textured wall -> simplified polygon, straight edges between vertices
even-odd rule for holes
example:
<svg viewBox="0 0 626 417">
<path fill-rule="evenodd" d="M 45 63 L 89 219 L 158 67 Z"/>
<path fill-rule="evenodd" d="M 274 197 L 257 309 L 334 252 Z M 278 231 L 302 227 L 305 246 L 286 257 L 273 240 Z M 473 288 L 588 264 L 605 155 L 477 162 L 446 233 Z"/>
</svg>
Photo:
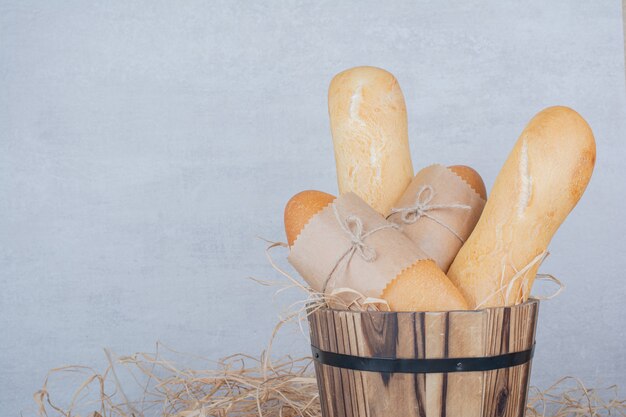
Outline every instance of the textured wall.
<svg viewBox="0 0 626 417">
<path fill-rule="evenodd" d="M 69 363 L 103 366 L 102 346 L 123 353 L 152 349 L 158 339 L 180 350 L 216 358 L 237 351 L 259 353 L 282 307 L 299 296 L 295 294 L 272 299 L 274 290 L 253 284 L 245 277 L 276 278 L 265 262 L 263 244 L 254 236 L 282 239 L 282 208 L 289 196 L 302 189 L 314 188 L 335 192 L 334 163 L 326 111 L 326 90 L 332 75 L 347 67 L 366 64 L 385 67 L 397 75 L 407 99 L 414 166 L 418 168 L 434 162 L 474 165 L 490 186 L 514 142 L 531 115 L 550 104 L 567 104 L 585 115 L 597 135 L 598 166 L 586 195 L 551 243 L 552 254 L 541 270 L 558 275 L 568 286 L 566 293 L 542 306 L 533 382 L 543 386 L 568 373 L 593 383 L 626 385 L 626 334 L 623 330 L 626 258 L 623 253 L 626 224 L 621 220 L 625 207 L 626 105 L 621 4 L 617 1 L 460 1 L 455 4 L 409 0 L 383 6 L 383 2 L 290 1 L 286 2 L 174 1 L 56 2 L 50 1 L 0 1 L 0 415 L 33 412 L 32 397 L 49 368 Z M 307 341 L 294 329 L 287 330 L 277 351 L 306 353 Z M 59 388 L 69 394 L 70 383 Z"/>
</svg>

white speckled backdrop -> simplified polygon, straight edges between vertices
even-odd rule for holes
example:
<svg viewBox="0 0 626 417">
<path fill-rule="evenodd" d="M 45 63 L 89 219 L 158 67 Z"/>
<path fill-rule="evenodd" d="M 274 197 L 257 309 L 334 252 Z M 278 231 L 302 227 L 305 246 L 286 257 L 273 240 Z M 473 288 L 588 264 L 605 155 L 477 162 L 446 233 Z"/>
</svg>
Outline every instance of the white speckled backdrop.
<svg viewBox="0 0 626 417">
<path fill-rule="evenodd" d="M 32 393 L 40 387 L 47 369 L 72 362 L 103 367 L 102 346 L 123 353 L 152 349 L 158 340 L 183 351 L 216 358 L 237 351 L 257 354 L 264 346 L 279 312 L 295 295 L 272 300 L 273 290 L 249 282 L 246 276 L 275 277 L 264 259 L 264 244 L 253 237 L 282 238 L 282 206 L 291 195 L 307 187 L 336 192 L 333 155 L 326 109 L 326 89 L 332 75 L 348 67 L 365 64 L 381 66 L 396 74 L 407 98 L 412 152 L 416 169 L 433 162 L 474 165 L 490 186 L 523 126 L 536 111 L 553 104 L 570 105 L 586 117 L 597 135 L 597 170 L 584 198 L 552 242 L 551 253 L 542 270 L 556 274 L 569 286 L 564 294 L 542 306 L 533 383 L 543 386 L 566 374 L 580 376 L 587 384 L 626 384 L 626 257 L 624 251 L 625 221 L 626 98 L 621 3 L 616 1 L 478 1 L 318 2 L 147 1 L 84 2 L 80 1 L 4 0 L 0 2 L 0 415 L 33 415 Z M 307 353 L 307 341 L 291 328 L 277 348 L 277 352 Z"/>
</svg>

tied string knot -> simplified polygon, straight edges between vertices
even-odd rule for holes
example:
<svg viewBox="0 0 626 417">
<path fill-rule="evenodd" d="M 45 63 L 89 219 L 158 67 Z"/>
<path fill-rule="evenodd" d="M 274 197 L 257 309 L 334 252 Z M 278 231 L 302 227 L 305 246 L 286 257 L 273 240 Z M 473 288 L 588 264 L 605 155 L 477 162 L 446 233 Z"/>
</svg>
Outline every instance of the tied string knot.
<svg viewBox="0 0 626 417">
<path fill-rule="evenodd" d="M 364 239 L 372 233 L 370 232 L 364 234 L 363 224 L 362 220 L 358 217 L 354 215 L 348 215 L 344 222 L 338 221 L 342 228 L 350 238 L 352 244 L 348 252 L 355 252 L 359 254 L 361 258 L 367 262 L 371 262 L 375 260 L 377 255 L 375 250 L 365 244 Z"/>
<path fill-rule="evenodd" d="M 386 229 L 398 229 L 399 227 L 393 223 L 387 223 L 367 231 L 366 232 L 362 220 L 357 216 L 352 214 L 347 216 L 343 220 L 335 204 L 333 207 L 333 211 L 339 225 L 349 238 L 351 245 L 341 256 L 326 279 L 323 286 L 322 292 L 326 293 L 329 282 L 341 265 L 345 268 L 350 262 L 354 255 L 357 254 L 366 262 L 372 262 L 376 260 L 377 254 L 376 250 L 365 243 L 365 239 L 377 232 Z"/>
<path fill-rule="evenodd" d="M 439 219 L 431 215 L 429 211 L 444 209 L 454 209 L 471 210 L 471 206 L 463 204 L 451 203 L 453 204 L 430 204 L 435 195 L 434 188 L 430 185 L 423 185 L 416 194 L 416 198 L 415 203 L 411 206 L 403 208 L 392 208 L 391 212 L 387 218 L 399 213 L 401 221 L 406 224 L 413 224 L 423 217 L 427 218 L 437 223 L 448 230 L 458 239 L 463 243 L 464 240 L 456 231 Z"/>
</svg>

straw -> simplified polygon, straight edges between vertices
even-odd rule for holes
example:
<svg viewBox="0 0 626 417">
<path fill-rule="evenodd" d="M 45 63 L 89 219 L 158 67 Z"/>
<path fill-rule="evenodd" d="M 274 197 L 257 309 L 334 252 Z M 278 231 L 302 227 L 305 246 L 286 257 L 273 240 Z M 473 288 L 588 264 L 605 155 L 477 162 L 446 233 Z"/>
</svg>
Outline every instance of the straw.
<svg viewBox="0 0 626 417">
<path fill-rule="evenodd" d="M 317 386 L 312 367 L 312 359 L 308 357 L 297 358 L 285 357 L 271 362 L 263 353 L 258 358 L 237 353 L 219 361 L 214 369 L 200 369 L 186 368 L 169 360 L 163 351 L 174 352 L 159 345 L 156 353 L 139 353 L 129 356 L 115 357 L 107 351 L 110 362 L 102 373 L 88 367 L 72 366 L 54 369 L 48 375 L 41 390 L 35 394 L 40 416 L 89 417 L 206 417 L 210 416 L 267 417 L 321 417 Z M 619 397 L 617 385 L 601 389 L 586 387 L 579 379 L 564 376 L 545 390 L 531 386 L 526 417 L 575 417 L 626 416 L 626 399 Z M 66 407 L 57 404 L 49 388 L 50 380 L 66 373 L 77 373 L 84 376 Z M 134 381 L 143 393 L 133 401 L 123 394 L 125 388 L 113 377 L 115 370 L 123 369 L 141 377 Z"/>
</svg>

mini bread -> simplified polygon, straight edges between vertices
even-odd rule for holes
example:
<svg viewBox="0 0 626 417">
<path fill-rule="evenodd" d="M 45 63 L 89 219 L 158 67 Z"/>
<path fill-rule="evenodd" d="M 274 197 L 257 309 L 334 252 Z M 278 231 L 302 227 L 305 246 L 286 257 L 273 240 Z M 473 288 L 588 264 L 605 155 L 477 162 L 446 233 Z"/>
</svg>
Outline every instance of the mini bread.
<svg viewBox="0 0 626 417">
<path fill-rule="evenodd" d="M 581 197 L 590 179 L 595 162 L 596 150 L 593 133 L 583 118 L 574 110 L 564 107 L 550 107 L 538 113 L 525 128 L 499 174 L 477 225 L 451 265 L 448 275 L 464 295 L 472 308 L 481 308 L 516 304 L 527 299 L 542 256 L 550 242 L 551 238 Z"/>
<path fill-rule="evenodd" d="M 320 191 L 308 190 L 294 195 L 288 202 L 284 211 L 284 221 L 285 229 L 288 245 L 292 246 L 297 237 L 306 224 L 313 216 L 331 203 L 336 198 L 332 195 Z"/>
<path fill-rule="evenodd" d="M 487 198 L 486 188 L 482 178 L 478 172 L 472 168 L 468 166 L 464 165 L 454 165 L 447 168 L 454 173 L 466 182 L 482 199 L 486 200 Z"/>
<path fill-rule="evenodd" d="M 450 167 L 434 164 L 420 170 L 413 179 L 388 216 L 388 220 L 398 225 L 404 234 L 446 273 L 463 244 L 470 235 L 479 219 L 485 204 L 485 187 L 479 174 L 470 167 L 459 165 Z"/>
<path fill-rule="evenodd" d="M 388 283 L 382 294 L 375 295 L 386 300 L 392 310 L 397 311 L 433 311 L 466 310 L 468 306 L 466 301 L 458 290 L 432 260 L 422 259 L 405 269 Z M 294 196 L 287 204 L 285 210 L 285 226 L 287 238 L 291 248 L 300 233 L 316 214 L 325 209 L 332 201 L 334 197 L 319 191 L 305 191 Z M 353 290 L 360 291 L 359 287 Z"/>
<path fill-rule="evenodd" d="M 413 168 L 409 151 L 406 105 L 401 89 L 395 77 L 385 70 L 373 67 L 356 67 L 340 73 L 334 77 L 330 85 L 328 96 L 330 122 L 335 154 L 339 193 L 354 192 L 381 214 L 385 215 L 402 194 L 413 177 Z"/>
<path fill-rule="evenodd" d="M 381 298 L 387 301 L 391 311 L 442 311 L 465 310 L 469 308 L 468 303 L 460 292 L 446 276 L 433 260 L 426 259 L 419 261 L 409 268 L 405 270 L 389 283 L 382 293 Z"/>
</svg>

